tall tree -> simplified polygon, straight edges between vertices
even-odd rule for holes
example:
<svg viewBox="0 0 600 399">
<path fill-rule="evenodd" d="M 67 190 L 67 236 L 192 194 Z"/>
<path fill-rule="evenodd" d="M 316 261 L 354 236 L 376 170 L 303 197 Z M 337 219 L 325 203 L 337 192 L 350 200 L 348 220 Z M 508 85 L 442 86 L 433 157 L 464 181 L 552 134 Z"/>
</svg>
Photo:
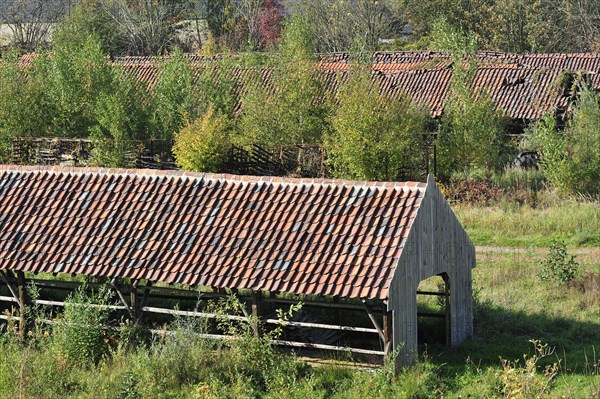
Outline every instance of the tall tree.
<svg viewBox="0 0 600 399">
<path fill-rule="evenodd" d="M 7 0 L 0 7 L 0 22 L 6 24 L 11 32 L 13 45 L 24 50 L 33 50 L 39 46 L 46 45 L 50 40 L 50 36 L 53 24 L 57 23 L 63 17 L 70 6 L 73 0 Z"/>
<path fill-rule="evenodd" d="M 406 97 L 390 98 L 380 92 L 378 82 L 372 80 L 370 65 L 355 65 L 350 73 L 348 80 L 338 93 L 339 106 L 332 120 L 331 133 L 325 141 L 329 162 L 335 176 L 340 178 L 387 181 L 402 179 L 420 178 L 424 163 L 422 152 L 429 115 L 423 108 L 415 105 Z"/>
<path fill-rule="evenodd" d="M 285 26 L 279 49 L 279 53 L 273 66 L 269 86 L 264 84 L 260 68 L 254 80 L 247 83 L 247 92 L 242 100 L 241 131 L 244 135 L 241 139 L 242 143 L 288 144 L 317 143 L 321 141 L 326 125 L 327 108 L 325 104 L 323 88 L 317 78 L 317 73 L 314 67 L 314 50 L 308 25 L 302 17 L 293 17 Z"/>
<path fill-rule="evenodd" d="M 284 3 L 292 14 L 304 16 L 310 25 L 317 52 L 331 52 L 348 51 L 357 37 L 362 38 L 370 50 L 378 49 L 380 39 L 394 37 L 403 23 L 397 1 L 387 0 L 374 1 L 370 0 L 307 0 L 301 1 L 289 0 Z"/>
</svg>

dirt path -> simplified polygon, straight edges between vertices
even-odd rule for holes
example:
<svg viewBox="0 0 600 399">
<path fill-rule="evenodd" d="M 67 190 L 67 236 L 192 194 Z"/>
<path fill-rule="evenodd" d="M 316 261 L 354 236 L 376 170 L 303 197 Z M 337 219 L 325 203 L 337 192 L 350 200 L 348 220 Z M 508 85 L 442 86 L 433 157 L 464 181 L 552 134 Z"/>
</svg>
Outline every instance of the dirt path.
<svg viewBox="0 0 600 399">
<path fill-rule="evenodd" d="M 514 256 L 520 259 L 525 257 L 529 257 L 533 254 L 536 258 L 540 258 L 549 252 L 549 248 L 534 248 L 512 247 L 480 246 L 476 246 L 477 259 L 492 259 L 498 257 Z M 600 264 L 600 248 L 596 247 L 592 247 L 588 248 L 580 248 L 568 249 L 568 254 L 577 256 L 577 259 L 587 262 Z"/>
</svg>

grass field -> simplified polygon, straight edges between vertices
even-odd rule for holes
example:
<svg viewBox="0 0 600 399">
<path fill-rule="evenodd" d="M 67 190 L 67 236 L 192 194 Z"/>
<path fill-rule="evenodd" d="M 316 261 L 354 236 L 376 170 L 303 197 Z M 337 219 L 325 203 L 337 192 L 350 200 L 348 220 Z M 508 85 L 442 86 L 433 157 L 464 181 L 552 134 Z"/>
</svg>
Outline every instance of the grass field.
<svg viewBox="0 0 600 399">
<path fill-rule="evenodd" d="M 528 206 L 479 206 L 458 204 L 453 205 L 453 209 L 475 244 L 482 246 L 527 247 L 548 247 L 553 239 L 563 240 L 570 247 L 600 247 L 600 203 L 592 201 L 579 201 L 565 200 L 557 203 L 534 209 Z"/>
<path fill-rule="evenodd" d="M 24 346 L 6 334 L 0 341 L 0 398 L 331 398 L 448 398 L 513 397 L 600 398 L 600 269 L 593 259 L 582 261 L 577 280 L 567 284 L 541 281 L 538 277 L 539 265 L 533 254 L 479 254 L 478 266 L 474 271 L 474 284 L 476 291 L 475 337 L 465 344 L 451 349 L 433 345 L 419 364 L 403 371 L 395 381 L 385 367 L 375 373 L 333 366 L 311 367 L 291 355 L 279 353 L 263 343 L 251 339 L 215 350 L 209 343 L 198 341 L 183 328 L 173 337 L 137 349 L 115 348 L 97 364 L 70 361 L 57 341 L 43 333 Z M 538 361 L 531 370 L 526 368 L 523 356 L 534 354 L 531 338 L 546 344 L 553 354 Z M 557 363 L 556 377 L 550 379 L 544 376 L 544 367 Z M 520 362 L 503 369 L 501 359 Z"/>
</svg>

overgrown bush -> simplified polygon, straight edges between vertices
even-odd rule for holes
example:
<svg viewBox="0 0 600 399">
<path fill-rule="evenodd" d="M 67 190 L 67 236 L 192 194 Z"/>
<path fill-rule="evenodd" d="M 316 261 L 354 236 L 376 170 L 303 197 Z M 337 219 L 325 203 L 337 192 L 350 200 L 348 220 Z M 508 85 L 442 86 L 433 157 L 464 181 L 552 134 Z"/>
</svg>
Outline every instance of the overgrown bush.
<svg viewBox="0 0 600 399">
<path fill-rule="evenodd" d="M 348 82 L 340 89 L 338 97 L 339 103 L 336 113 L 331 122 L 331 133 L 326 140 L 328 160 L 335 176 L 342 178 L 365 180 L 381 180 L 385 181 L 411 178 L 417 179 L 425 168 L 425 161 L 422 156 L 426 137 L 427 124 L 429 117 L 425 110 L 412 103 L 408 98 L 392 99 L 380 93 L 378 84 L 372 84 L 370 69 L 357 64 L 351 72 Z"/>
<path fill-rule="evenodd" d="M 590 89 L 582 82 L 572 118 L 562 132 L 558 127 L 555 118 L 548 116 L 534 125 L 528 134 L 536 145 L 540 156 L 540 165 L 541 169 L 552 184 L 563 192 L 589 194 L 595 195 L 600 194 L 600 142 L 600 100 L 597 94 Z"/>
<path fill-rule="evenodd" d="M 571 281 L 577 276 L 579 264 L 575 259 L 575 256 L 568 254 L 565 243 L 563 241 L 553 240 L 550 247 L 548 255 L 540 261 L 541 270 L 540 271 L 540 278 L 545 281 L 554 280 L 564 283 Z"/>
<path fill-rule="evenodd" d="M 474 37 L 455 28 L 442 18 L 435 23 L 430 35 L 435 49 L 449 51 L 453 62 L 451 84 L 438 131 L 437 139 L 439 174 L 442 178 L 449 178 L 453 173 L 458 172 L 467 175 L 474 169 L 493 171 L 501 166 L 507 147 L 505 132 L 505 119 L 500 112 L 495 109 L 495 104 L 484 91 L 475 91 L 473 85 L 477 64 L 477 43 Z"/>
<path fill-rule="evenodd" d="M 318 79 L 314 63 L 315 59 L 308 24 L 300 17 L 295 17 L 285 26 L 279 51 L 272 66 L 271 81 L 272 87 L 265 87 L 261 69 L 257 69 L 255 74 L 245 83 L 247 91 L 242 100 L 242 113 L 240 119 L 240 131 L 239 144 L 298 144 L 305 143 L 312 144 L 321 142 L 323 133 L 326 129 L 326 119 L 328 111 L 323 88 Z"/>
<path fill-rule="evenodd" d="M 538 364 L 541 360 L 554 354 L 554 349 L 549 347 L 548 344 L 543 344 L 537 340 L 530 340 L 534 347 L 534 352 L 531 356 L 523 355 L 523 365 L 518 361 L 511 361 L 501 358 L 502 370 L 499 374 L 500 380 L 500 387 L 501 393 L 504 398 L 516 399 L 539 398 L 544 396 L 549 392 L 550 386 L 553 380 L 557 375 L 559 370 L 559 363 L 553 363 L 545 367 L 541 375 L 537 372 Z"/>
<path fill-rule="evenodd" d="M 110 293 L 105 288 L 91 295 L 86 294 L 85 286 L 80 288 L 66 300 L 63 315 L 55 321 L 53 332 L 54 343 L 58 351 L 70 364 L 87 365 L 92 365 L 98 362 L 108 351 L 108 341 L 105 329 L 108 325 L 110 310 L 106 307 L 110 302 Z"/>
<path fill-rule="evenodd" d="M 192 67 L 190 62 L 180 50 L 175 50 L 169 57 L 162 62 L 160 69 L 160 76 L 154 92 L 154 103 L 155 103 L 153 120 L 156 126 L 156 138 L 166 140 L 172 140 L 175 134 L 184 126 L 186 118 L 195 119 L 198 113 L 198 105 L 197 101 L 198 97 L 194 95 L 194 77 Z"/>
<path fill-rule="evenodd" d="M 178 165 L 185 170 L 200 172 L 218 172 L 226 159 L 227 153 L 230 147 L 231 123 L 229 119 L 225 116 L 216 111 L 210 106 L 206 113 L 196 120 L 187 124 L 176 136 L 173 151 Z"/>
<path fill-rule="evenodd" d="M 8 156 L 12 138 L 16 136 L 40 136 L 47 135 L 56 113 L 57 104 L 52 101 L 50 95 L 50 85 L 49 76 L 52 65 L 46 53 L 41 50 L 33 61 L 31 66 L 27 69 L 22 68 L 19 62 L 19 54 L 15 52 L 6 53 L 0 62 L 0 158 Z"/>
<path fill-rule="evenodd" d="M 105 139 L 119 143 L 130 140 L 146 138 L 153 129 L 148 108 L 152 103 L 143 103 L 148 94 L 141 85 L 110 64 L 97 38 L 93 35 L 79 38 L 72 41 L 60 40 L 55 43 L 52 53 L 38 52 L 31 65 L 23 66 L 16 54 L 9 54 L 0 67 L 0 155 L 7 155 L 12 138 L 19 136 L 28 137 L 37 136 L 86 138 L 92 136 L 101 141 Z M 104 166 L 124 166 L 122 148 L 105 146 L 102 154 L 91 161 Z"/>
</svg>

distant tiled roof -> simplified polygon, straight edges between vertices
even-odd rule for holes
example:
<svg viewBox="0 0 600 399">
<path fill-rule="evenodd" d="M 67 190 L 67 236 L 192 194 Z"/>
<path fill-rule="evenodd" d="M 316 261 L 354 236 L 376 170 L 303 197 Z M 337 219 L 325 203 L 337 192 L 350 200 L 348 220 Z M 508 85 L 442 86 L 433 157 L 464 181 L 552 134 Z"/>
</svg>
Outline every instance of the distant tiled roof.
<svg viewBox="0 0 600 399">
<path fill-rule="evenodd" d="M 385 298 L 402 248 L 425 193 L 425 183 L 386 183 L 202 174 L 149 170 L 119 170 L 84 168 L 34 167 L 1 166 L 0 174 L 0 268 L 32 272 L 80 274 L 99 277 L 141 279 L 169 283 L 304 294 L 328 295 L 355 298 Z"/>
<path fill-rule="evenodd" d="M 572 101 L 570 94 L 558 89 L 555 83 L 564 71 L 584 71 L 588 73 L 594 88 L 600 90 L 600 53 L 550 54 L 519 54 L 483 52 L 478 54 L 478 65 L 474 85 L 477 91 L 486 93 L 495 101 L 497 108 L 511 118 L 531 120 L 540 119 L 547 113 L 568 111 Z M 437 117 L 442 115 L 452 76 L 452 63 L 447 53 L 434 51 L 414 51 L 410 52 L 378 52 L 371 55 L 373 78 L 380 79 L 382 90 L 393 98 L 403 93 L 429 109 L 432 116 Z M 345 79 L 351 60 L 350 55 L 345 53 L 321 55 L 317 67 L 326 90 L 335 93 Z M 160 76 L 161 57 L 119 57 L 114 60 L 115 65 L 121 66 L 126 73 L 144 82 L 151 88 L 155 86 Z M 268 86 L 271 72 L 266 68 L 251 68 L 237 67 L 233 74 L 237 82 L 237 94 L 243 93 L 248 82 L 260 82 Z M 207 57 L 196 55 L 188 55 L 196 74 L 213 63 L 219 56 Z M 261 73 L 261 79 L 249 80 L 249 76 L 257 73 Z M 32 62 L 29 56 L 23 63 Z"/>
</svg>

